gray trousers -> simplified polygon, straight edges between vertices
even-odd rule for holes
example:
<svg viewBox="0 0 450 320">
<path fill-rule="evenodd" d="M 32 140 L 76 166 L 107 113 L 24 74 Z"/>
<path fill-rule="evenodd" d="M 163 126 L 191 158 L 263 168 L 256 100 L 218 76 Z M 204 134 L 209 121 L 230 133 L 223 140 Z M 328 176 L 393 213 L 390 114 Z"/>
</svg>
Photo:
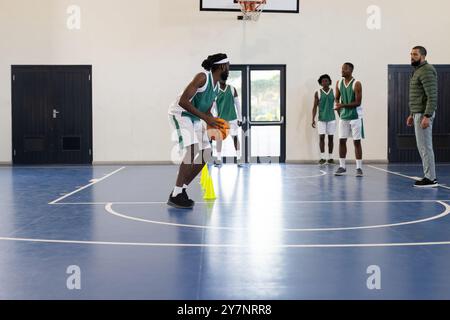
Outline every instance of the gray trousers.
<svg viewBox="0 0 450 320">
<path fill-rule="evenodd" d="M 418 150 L 420 154 L 422 160 L 424 173 L 425 177 L 432 181 L 436 179 L 435 161 L 434 150 L 433 152 L 432 130 L 434 115 L 430 119 L 430 126 L 426 129 L 422 129 L 420 125 L 424 114 L 418 113 L 414 114 L 414 115 L 414 121 L 415 133 Z"/>
</svg>

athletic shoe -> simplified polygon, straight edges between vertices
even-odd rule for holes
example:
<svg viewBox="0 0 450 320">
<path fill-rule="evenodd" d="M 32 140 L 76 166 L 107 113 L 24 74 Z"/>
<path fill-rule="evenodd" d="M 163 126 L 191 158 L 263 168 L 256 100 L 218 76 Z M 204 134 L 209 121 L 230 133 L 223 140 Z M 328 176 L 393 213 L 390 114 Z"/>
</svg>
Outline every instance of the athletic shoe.
<svg viewBox="0 0 450 320">
<path fill-rule="evenodd" d="M 220 160 L 214 160 L 214 166 L 219 167 L 223 166 L 222 165 L 222 161 Z"/>
<path fill-rule="evenodd" d="M 245 167 L 245 163 L 238 162 L 237 165 L 239 168 Z"/>
<path fill-rule="evenodd" d="M 362 168 L 361 170 L 360 168 L 356 170 L 356 177 L 363 177 L 363 173 Z"/>
<path fill-rule="evenodd" d="M 335 173 L 335 176 L 342 176 L 346 174 L 346 169 L 345 169 L 341 167 L 339 167 Z"/>
<path fill-rule="evenodd" d="M 319 162 L 319 165 L 323 165 L 326 164 L 327 161 L 325 159 L 321 159 Z"/>
<path fill-rule="evenodd" d="M 186 189 L 183 189 L 182 193 L 184 194 L 184 195 L 188 200 L 189 201 L 192 203 L 192 206 L 195 205 L 195 201 L 192 200 L 192 198 L 191 200 L 187 194 Z"/>
<path fill-rule="evenodd" d="M 169 199 L 167 203 L 170 206 L 180 209 L 189 209 L 193 208 L 194 204 L 193 201 L 188 199 L 187 194 L 182 192 L 175 197 L 172 196 L 173 193 L 170 194 Z"/>
<path fill-rule="evenodd" d="M 414 187 L 425 188 L 431 188 L 438 187 L 438 184 L 436 179 L 433 181 L 432 181 L 427 178 L 423 178 L 422 180 L 417 181 L 414 185 Z"/>
<path fill-rule="evenodd" d="M 335 164 L 334 160 L 333 159 L 329 159 L 327 162 L 327 163 L 332 165 Z"/>
</svg>

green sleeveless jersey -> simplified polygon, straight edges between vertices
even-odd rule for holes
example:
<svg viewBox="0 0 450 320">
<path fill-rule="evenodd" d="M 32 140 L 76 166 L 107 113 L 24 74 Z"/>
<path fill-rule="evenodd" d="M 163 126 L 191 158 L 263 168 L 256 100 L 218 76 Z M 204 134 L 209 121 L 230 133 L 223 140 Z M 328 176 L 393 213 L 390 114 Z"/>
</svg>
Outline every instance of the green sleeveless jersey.
<svg viewBox="0 0 450 320">
<path fill-rule="evenodd" d="M 238 119 L 235 106 L 234 95 L 234 89 L 230 86 L 228 84 L 223 92 L 220 88 L 219 93 L 216 101 L 218 117 L 223 119 L 227 121 L 232 121 Z"/>
<path fill-rule="evenodd" d="M 218 94 L 219 87 L 218 82 L 214 88 L 213 76 L 211 72 L 206 72 L 207 80 L 205 85 L 205 89 L 202 91 L 198 91 L 191 100 L 191 102 L 195 108 L 202 112 L 207 112 L 211 107 L 213 103 L 216 99 Z M 182 111 L 182 116 L 189 117 L 193 122 L 201 120 L 196 116 L 186 111 Z"/>
<path fill-rule="evenodd" d="M 341 104 L 349 104 L 355 102 L 356 98 L 355 90 L 355 86 L 356 80 L 353 78 L 346 86 L 344 77 L 340 82 L 339 89 L 341 96 Z M 361 106 L 356 108 L 342 108 L 340 111 L 340 116 L 342 120 L 354 120 L 360 118 L 360 112 L 362 115 L 362 110 Z"/>
<path fill-rule="evenodd" d="M 319 106 L 319 121 L 323 122 L 327 122 L 336 120 L 334 109 L 335 96 L 333 91 L 334 90 L 330 88 L 328 93 L 327 93 L 322 89 L 321 89 L 316 93 L 318 93 L 319 103 L 318 108 Z"/>
</svg>

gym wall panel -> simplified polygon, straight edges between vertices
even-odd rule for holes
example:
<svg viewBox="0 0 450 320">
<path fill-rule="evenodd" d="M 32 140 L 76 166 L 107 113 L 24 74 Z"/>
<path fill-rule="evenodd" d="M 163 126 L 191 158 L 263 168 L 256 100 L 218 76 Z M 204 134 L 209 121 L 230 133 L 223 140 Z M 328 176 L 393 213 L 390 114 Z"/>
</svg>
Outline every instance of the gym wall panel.
<svg viewBox="0 0 450 320">
<path fill-rule="evenodd" d="M 264 14 L 258 23 L 236 21 L 236 13 L 200 12 L 197 0 L 133 0 L 129 1 L 117 0 L 0 0 L 0 125 L 0 162 L 11 162 L 11 89 L 10 66 L 21 64 L 85 64 L 93 66 L 93 122 L 94 162 L 147 161 L 169 161 L 172 146 L 167 115 L 168 106 L 200 68 L 201 61 L 210 53 L 227 52 L 234 64 L 287 64 L 287 161 L 312 160 L 318 156 L 316 131 L 311 128 L 311 107 L 318 76 L 323 73 L 329 73 L 335 82 L 339 77 L 342 63 L 348 61 L 355 63 L 355 77 L 363 82 L 363 100 L 367 138 L 363 145 L 366 160 L 387 160 L 387 64 L 408 64 L 410 48 L 420 43 L 428 48 L 430 63 L 445 64 L 450 63 L 450 43 L 442 40 L 442 30 L 449 29 L 450 23 L 444 13 L 450 11 L 450 3 L 446 0 L 413 1 L 365 0 L 302 0 L 300 14 Z M 69 31 L 66 26 L 68 15 L 66 11 L 71 4 L 81 7 L 81 30 Z M 374 4 L 381 8 L 381 30 L 369 30 L 366 25 L 368 17 L 367 8 Z M 349 148 L 350 159 L 354 149 Z"/>
</svg>

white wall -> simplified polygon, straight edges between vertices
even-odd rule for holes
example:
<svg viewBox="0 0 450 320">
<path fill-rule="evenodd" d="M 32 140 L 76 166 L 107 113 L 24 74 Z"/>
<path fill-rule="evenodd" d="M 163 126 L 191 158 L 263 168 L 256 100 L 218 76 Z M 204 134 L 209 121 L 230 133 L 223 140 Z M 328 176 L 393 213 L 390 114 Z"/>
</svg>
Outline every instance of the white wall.
<svg viewBox="0 0 450 320">
<path fill-rule="evenodd" d="M 335 81 L 339 77 L 341 64 L 349 60 L 356 65 L 355 76 L 363 82 L 366 133 L 368 138 L 363 143 L 366 159 L 379 160 L 386 159 L 387 139 L 387 65 L 409 63 L 409 52 L 412 45 L 421 44 L 430 49 L 429 62 L 434 63 L 450 63 L 450 45 L 444 33 L 450 26 L 447 14 L 450 10 L 450 2 L 446 0 L 413 1 L 399 0 L 301 0 L 301 14 L 264 14 L 258 23 L 244 23 L 235 19 L 236 13 L 199 12 L 199 0 L 38 0 L 0 0 L 0 162 L 11 162 L 11 106 L 10 65 L 15 64 L 93 64 L 94 122 L 94 162 L 147 161 L 169 161 L 171 148 L 170 131 L 167 119 L 167 107 L 200 68 L 201 61 L 209 54 L 225 51 L 235 64 L 287 64 L 287 160 L 311 160 L 317 158 L 317 135 L 310 125 L 312 97 L 317 85 L 316 78 L 323 73 L 329 73 Z M 74 3 L 82 8 L 81 31 L 69 31 L 66 27 L 66 8 Z M 382 30 L 371 31 L 366 28 L 367 15 L 366 10 L 369 5 L 379 5 L 382 10 Z"/>
</svg>

